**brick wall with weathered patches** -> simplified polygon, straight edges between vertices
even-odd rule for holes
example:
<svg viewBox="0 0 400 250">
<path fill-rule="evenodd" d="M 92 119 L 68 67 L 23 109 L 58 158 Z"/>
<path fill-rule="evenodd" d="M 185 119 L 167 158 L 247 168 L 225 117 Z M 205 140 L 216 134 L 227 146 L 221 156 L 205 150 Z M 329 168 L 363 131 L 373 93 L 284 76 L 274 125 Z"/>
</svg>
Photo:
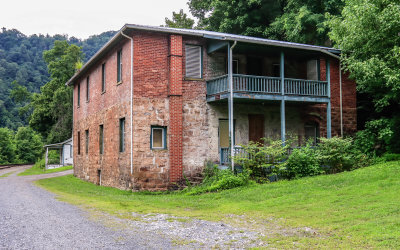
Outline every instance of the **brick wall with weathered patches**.
<svg viewBox="0 0 400 250">
<path fill-rule="evenodd" d="M 343 135 L 353 135 L 357 130 L 357 120 L 356 97 L 356 82 L 348 78 L 348 74 L 342 72 L 342 103 Z M 340 75 L 339 60 L 334 58 L 330 58 L 330 69 L 331 91 L 331 116 L 332 136 L 341 136 L 340 104 Z M 326 137 L 326 128 L 327 124 L 326 119 L 326 104 L 319 104 L 317 105 L 311 105 L 305 110 L 303 110 L 304 120 L 308 120 L 320 123 L 321 136 Z M 320 60 L 320 77 L 324 82 L 326 79 L 326 59 L 322 58 Z"/>
<path fill-rule="evenodd" d="M 129 150 L 119 153 L 119 119 L 125 117 L 126 121 L 126 128 L 130 127 L 129 110 L 129 95 L 125 95 L 130 91 L 130 79 L 129 70 L 124 70 L 121 83 L 117 85 L 117 58 L 116 51 L 122 48 L 122 63 L 125 67 L 129 65 L 129 43 L 125 42 L 115 46 L 115 50 L 111 51 L 105 58 L 94 67 L 74 85 L 74 154 L 74 174 L 78 177 L 94 183 L 100 183 L 98 172 L 101 169 L 102 185 L 114 186 L 120 188 L 129 188 L 130 179 L 129 168 Z M 102 155 L 100 154 L 99 143 L 99 126 L 104 125 L 104 151 Z M 106 83 L 105 92 L 102 93 L 101 86 L 101 81 L 102 75 L 101 68 L 103 63 L 105 63 L 106 73 Z M 125 137 L 125 147 L 129 146 L 130 130 L 126 130 Z M 86 154 L 86 130 L 89 130 L 89 136 L 88 151 Z M 87 76 L 89 76 L 89 101 L 86 100 L 87 83 Z M 78 107 L 78 87 L 78 83 L 80 86 L 80 104 Z M 78 154 L 78 144 L 80 144 L 80 154 Z M 80 140 L 78 140 L 78 131 L 80 134 Z"/>
</svg>

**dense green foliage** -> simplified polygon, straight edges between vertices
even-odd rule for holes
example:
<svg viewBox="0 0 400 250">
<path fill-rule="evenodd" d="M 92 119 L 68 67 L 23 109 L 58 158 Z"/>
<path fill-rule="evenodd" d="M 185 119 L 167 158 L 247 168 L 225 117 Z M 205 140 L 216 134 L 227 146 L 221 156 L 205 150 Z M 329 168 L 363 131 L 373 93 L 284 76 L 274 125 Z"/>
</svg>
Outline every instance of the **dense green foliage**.
<svg viewBox="0 0 400 250">
<path fill-rule="evenodd" d="M 299 148 L 295 148 L 288 158 L 285 163 L 285 167 L 286 167 L 285 171 L 282 171 L 284 177 L 290 179 L 294 179 L 309 176 L 313 176 L 318 175 L 323 173 L 319 160 L 314 148 L 312 148 L 309 144 L 304 147 Z"/>
<path fill-rule="evenodd" d="M 0 164 L 5 164 L 14 162 L 15 158 L 15 147 L 14 136 L 13 131 L 7 128 L 0 128 Z"/>
<path fill-rule="evenodd" d="M 248 185 L 252 183 L 249 177 L 250 171 L 244 171 L 235 175 L 231 170 L 227 169 L 222 170 L 218 168 L 215 164 L 210 163 L 205 166 L 204 173 L 204 179 L 201 185 L 187 188 L 183 190 L 183 193 L 190 195 L 203 194 L 201 193 L 214 192 L 229 189 L 237 187 L 244 186 Z"/>
<path fill-rule="evenodd" d="M 344 68 L 350 72 L 350 76 L 356 80 L 358 90 L 366 101 L 360 107 L 360 113 L 368 113 L 366 120 L 377 120 L 366 123 L 366 131 L 358 133 L 359 143 L 364 145 L 363 152 L 381 154 L 386 151 L 400 152 L 400 133 L 398 128 L 400 124 L 400 32 L 400 5 L 399 1 L 379 0 L 348 0 L 340 16 L 331 16 L 328 23 L 331 30 L 330 37 L 343 51 L 342 55 Z M 373 102 L 373 106 L 367 104 Z"/>
<path fill-rule="evenodd" d="M 92 36 L 85 40 L 81 40 L 73 37 L 69 38 L 64 35 L 57 35 L 53 36 L 45 35 L 35 35 L 27 36 L 15 29 L 8 30 L 4 28 L 0 31 L 0 123 L 0 127 L 7 127 L 15 130 L 19 127 L 28 125 L 29 117 L 32 110 L 28 108 L 27 110 L 20 110 L 24 105 L 24 99 L 16 101 L 11 95 L 14 80 L 22 88 L 26 89 L 30 93 L 37 93 L 44 84 L 50 80 L 50 75 L 45 61 L 43 58 L 43 52 L 53 48 L 55 40 L 67 41 L 71 44 L 75 44 L 82 47 L 83 52 L 86 56 L 83 60 L 87 60 L 116 33 L 112 31 L 105 32 L 99 35 Z"/>
<path fill-rule="evenodd" d="M 41 157 L 43 150 L 43 146 L 41 138 L 39 134 L 29 127 L 20 127 L 17 132 L 15 136 L 16 154 L 18 161 L 25 163 L 33 163 L 37 161 Z"/>
<path fill-rule="evenodd" d="M 328 29 L 324 22 L 326 13 L 334 15 L 339 14 L 343 7 L 343 0 L 320 0 L 316 1 L 308 0 L 255 0 L 251 1 L 243 0 L 231 0 L 227 1 L 213 0 L 202 1 L 196 0 L 189 0 L 188 3 L 191 14 L 198 19 L 198 28 L 204 28 L 209 30 L 275 39 L 296 42 L 323 45 L 329 44 Z"/>
<path fill-rule="evenodd" d="M 54 47 L 50 50 L 44 52 L 43 57 L 47 64 L 51 77 L 50 81 L 41 87 L 41 92 L 33 96 L 32 107 L 33 105 L 33 112 L 28 124 L 37 131 L 40 132 L 47 142 L 56 142 L 63 141 L 71 137 L 72 119 L 72 89 L 64 84 L 72 77 L 75 72 L 75 64 L 82 60 L 83 55 L 80 48 L 75 45 L 70 45 L 65 41 L 56 41 Z"/>
</svg>

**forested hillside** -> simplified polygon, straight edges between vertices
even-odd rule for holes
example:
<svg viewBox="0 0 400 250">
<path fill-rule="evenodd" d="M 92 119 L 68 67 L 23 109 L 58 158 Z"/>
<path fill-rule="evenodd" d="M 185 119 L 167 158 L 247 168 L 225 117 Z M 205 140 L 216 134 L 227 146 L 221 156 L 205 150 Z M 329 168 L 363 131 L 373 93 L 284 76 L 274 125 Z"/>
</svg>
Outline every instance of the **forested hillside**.
<svg viewBox="0 0 400 250">
<path fill-rule="evenodd" d="M 19 127 L 27 125 L 29 116 L 20 114 L 17 109 L 25 103 L 17 103 L 16 99 L 11 97 L 11 91 L 14 85 L 12 84 L 15 80 L 21 87 L 26 87 L 27 91 L 36 93 L 40 91 L 40 87 L 50 80 L 47 66 L 43 58 L 43 52 L 53 47 L 56 40 L 65 40 L 69 43 L 82 47 L 85 61 L 95 54 L 97 50 L 103 46 L 115 33 L 114 31 L 105 32 L 99 35 L 94 35 L 85 40 L 81 40 L 74 37 L 69 38 L 65 35 L 57 35 L 53 36 L 45 35 L 36 35 L 27 36 L 15 29 L 10 29 L 2 28 L 0 35 L 0 127 L 7 127 L 15 130 Z"/>
</svg>

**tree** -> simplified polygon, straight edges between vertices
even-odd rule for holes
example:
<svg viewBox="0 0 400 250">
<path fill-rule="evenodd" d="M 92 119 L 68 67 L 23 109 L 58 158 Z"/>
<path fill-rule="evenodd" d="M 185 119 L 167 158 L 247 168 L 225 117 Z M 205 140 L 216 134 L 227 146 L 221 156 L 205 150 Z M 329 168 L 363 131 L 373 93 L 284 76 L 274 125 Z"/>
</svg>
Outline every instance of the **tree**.
<svg viewBox="0 0 400 250">
<path fill-rule="evenodd" d="M 29 127 L 19 127 L 17 132 L 15 136 L 16 152 L 17 158 L 20 162 L 25 163 L 34 163 L 37 159 L 41 157 L 43 151 L 43 147 L 40 135 Z"/>
<path fill-rule="evenodd" d="M 29 122 L 30 126 L 42 134 L 49 143 L 66 140 L 71 136 L 72 128 L 72 89 L 64 85 L 72 77 L 75 72 L 75 64 L 83 59 L 81 48 L 75 45 L 70 45 L 65 41 L 56 41 L 52 49 L 44 52 L 43 57 L 47 64 L 51 79 L 48 83 L 41 87 L 41 93 L 33 96 L 32 104 L 34 109 L 31 118 Z"/>
<path fill-rule="evenodd" d="M 194 25 L 194 20 L 186 16 L 188 15 L 183 12 L 183 9 L 182 9 L 178 12 L 180 13 L 173 12 L 172 15 L 172 20 L 168 19 L 170 18 L 165 18 L 165 21 L 166 27 L 177 28 L 179 28 L 192 29 Z"/>
<path fill-rule="evenodd" d="M 330 37 L 343 52 L 342 56 L 344 68 L 350 73 L 350 77 L 356 80 L 357 84 L 357 89 L 374 104 L 374 108 L 376 113 L 369 116 L 370 119 L 388 118 L 387 124 L 400 124 L 400 33 L 400 2 L 391 0 L 348 0 L 340 16 L 330 16 L 329 21 L 327 23 L 331 29 Z M 400 149 L 395 147 L 400 140 L 400 132 L 394 132 L 391 138 L 385 141 L 397 142 L 397 144 L 390 143 L 389 151 L 399 151 Z M 370 134 L 379 134 L 378 131 L 369 131 Z M 368 126 L 369 130 L 375 127 L 379 129 L 379 126 Z"/>
<path fill-rule="evenodd" d="M 0 164 L 3 164 L 14 163 L 16 159 L 15 158 L 15 144 L 13 131 L 7 128 L 0 128 Z"/>
<path fill-rule="evenodd" d="M 198 28 L 202 28 L 215 31 L 254 36 L 287 41 L 323 45 L 329 45 L 328 33 L 328 29 L 325 23 L 325 14 L 329 13 L 334 15 L 339 14 L 343 7 L 343 0 L 254 0 L 250 1 L 246 0 L 230 0 L 226 1 L 216 0 L 189 0 L 188 4 L 191 14 L 198 19 Z"/>
</svg>

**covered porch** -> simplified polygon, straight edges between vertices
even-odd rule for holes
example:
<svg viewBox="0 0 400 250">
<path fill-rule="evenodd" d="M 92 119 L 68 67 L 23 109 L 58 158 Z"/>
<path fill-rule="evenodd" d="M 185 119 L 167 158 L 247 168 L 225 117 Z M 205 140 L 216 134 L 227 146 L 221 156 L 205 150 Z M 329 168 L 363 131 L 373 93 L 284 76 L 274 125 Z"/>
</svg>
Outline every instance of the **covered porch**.
<svg viewBox="0 0 400 250">
<path fill-rule="evenodd" d="M 287 127 L 288 117 L 295 113 L 301 113 L 301 110 L 286 110 L 309 105 L 318 105 L 324 108 L 324 112 L 319 112 L 326 124 L 325 137 L 331 138 L 331 107 L 330 84 L 330 57 L 335 56 L 328 51 L 324 53 L 322 49 L 312 48 L 313 49 L 294 47 L 289 45 L 280 47 L 240 42 L 219 41 L 213 40 L 209 42 L 208 51 L 209 63 L 213 69 L 207 81 L 207 102 L 211 105 L 225 105 L 227 117 L 224 125 L 219 125 L 219 138 L 218 147 L 220 163 L 229 165 L 233 167 L 234 163 L 230 156 L 241 151 L 235 138 L 238 130 L 235 118 L 238 104 L 244 103 L 274 107 L 279 119 L 279 128 L 275 129 L 274 137 L 278 135 L 284 144 L 287 139 Z M 264 133 L 265 125 L 260 125 L 267 121 L 264 114 L 254 114 L 248 113 L 248 141 L 258 139 L 262 133 L 264 137 L 273 136 Z M 304 137 L 313 133 L 319 137 L 320 126 L 313 122 L 307 124 L 302 121 L 303 133 Z M 221 127 L 228 126 L 225 139 L 221 138 Z M 259 134 L 252 139 L 250 134 Z"/>
</svg>

